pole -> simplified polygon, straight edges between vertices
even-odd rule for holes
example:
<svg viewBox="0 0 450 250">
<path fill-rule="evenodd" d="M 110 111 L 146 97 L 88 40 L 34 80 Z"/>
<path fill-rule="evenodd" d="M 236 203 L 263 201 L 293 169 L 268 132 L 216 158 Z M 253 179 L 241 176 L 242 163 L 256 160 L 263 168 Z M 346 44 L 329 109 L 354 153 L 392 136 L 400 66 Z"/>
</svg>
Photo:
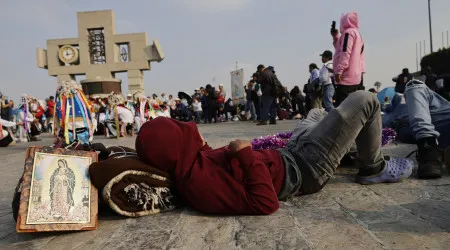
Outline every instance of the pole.
<svg viewBox="0 0 450 250">
<path fill-rule="evenodd" d="M 419 48 L 420 52 L 419 56 L 420 55 L 419 57 L 421 60 L 422 56 L 422 43 L 420 40 L 419 44 Z"/>
<path fill-rule="evenodd" d="M 416 41 L 416 72 L 420 71 L 418 69 L 418 59 L 419 61 L 418 56 L 418 44 Z"/>
<path fill-rule="evenodd" d="M 238 70 L 238 62 L 236 60 L 236 70 Z"/>
<path fill-rule="evenodd" d="M 431 14 L 431 5 L 430 1 L 432 0 L 428 0 L 428 5 L 429 19 L 429 23 L 430 39 L 430 53 L 433 53 L 433 48 L 432 31 Z"/>
<path fill-rule="evenodd" d="M 449 32 L 447 29 L 447 47 L 449 47 Z"/>
<path fill-rule="evenodd" d="M 442 48 L 444 48 L 444 32 L 442 32 Z"/>
</svg>

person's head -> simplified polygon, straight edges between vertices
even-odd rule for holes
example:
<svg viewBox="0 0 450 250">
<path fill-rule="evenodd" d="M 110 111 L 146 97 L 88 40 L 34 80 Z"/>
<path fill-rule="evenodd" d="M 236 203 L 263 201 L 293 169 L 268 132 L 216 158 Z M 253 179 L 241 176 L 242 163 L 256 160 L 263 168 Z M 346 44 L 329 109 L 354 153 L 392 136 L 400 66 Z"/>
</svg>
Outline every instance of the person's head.
<svg viewBox="0 0 450 250">
<path fill-rule="evenodd" d="M 203 92 L 204 91 L 204 87 L 200 87 L 200 91 Z"/>
<path fill-rule="evenodd" d="M 59 159 L 58 162 L 58 167 L 61 168 L 66 168 L 67 166 L 67 161 L 64 159 Z"/>
<path fill-rule="evenodd" d="M 254 84 L 254 80 L 250 80 L 248 83 L 248 88 L 252 88 Z"/>
<path fill-rule="evenodd" d="M 344 31 L 350 28 L 354 28 L 358 29 L 359 27 L 359 20 L 358 13 L 353 11 L 345 14 L 341 17 L 340 30 L 341 34 L 342 33 L 346 32 Z"/>
<path fill-rule="evenodd" d="M 331 51 L 327 50 L 326 50 L 320 55 L 322 58 L 322 63 L 326 63 L 331 60 L 332 60 L 333 54 Z"/>
<path fill-rule="evenodd" d="M 389 102 L 390 100 L 389 96 L 385 96 L 384 100 L 385 102 Z"/>
<path fill-rule="evenodd" d="M 162 93 L 161 96 L 164 97 L 167 95 L 164 93 Z"/>
<path fill-rule="evenodd" d="M 203 145 L 203 139 L 199 132 L 195 123 L 187 123 L 164 117 L 159 117 L 146 122 L 142 126 L 137 136 L 135 146 L 137 154 L 140 160 L 148 165 L 172 175 L 181 173 L 175 171 L 184 171 L 182 166 L 185 166 L 194 162 Z M 161 133 L 161 131 L 170 131 L 170 133 Z"/>
<path fill-rule="evenodd" d="M 50 96 L 49 99 L 51 101 L 55 100 L 54 99 L 54 96 Z"/>
<path fill-rule="evenodd" d="M 199 88 L 196 88 L 195 91 L 196 94 L 200 94 L 201 93 Z"/>
<path fill-rule="evenodd" d="M 276 72 L 273 66 L 268 66 L 267 69 L 273 73 L 275 74 Z"/>
<path fill-rule="evenodd" d="M 223 84 L 219 84 L 219 90 L 223 90 L 224 87 Z"/>
<path fill-rule="evenodd" d="M 374 88 L 370 88 L 368 91 L 372 93 L 376 93 L 376 89 Z"/>
<path fill-rule="evenodd" d="M 175 100 L 178 105 L 181 101 L 181 99 L 180 98 L 176 98 Z"/>
<path fill-rule="evenodd" d="M 252 80 L 256 82 L 258 80 L 258 76 L 259 76 L 258 72 L 254 72 L 256 73 L 253 73 L 252 78 Z"/>
<path fill-rule="evenodd" d="M 127 100 L 132 101 L 133 97 L 131 94 L 128 94 L 127 96 Z"/>
<path fill-rule="evenodd" d="M 402 71 L 402 74 L 407 75 L 405 74 L 409 74 L 409 69 L 408 68 L 404 68 Z"/>
<path fill-rule="evenodd" d="M 311 63 L 309 66 L 309 72 L 311 72 L 315 69 L 318 69 L 318 67 L 315 63 Z"/>
<path fill-rule="evenodd" d="M 152 95 L 153 99 L 156 99 L 158 96 L 155 94 Z"/>
<path fill-rule="evenodd" d="M 257 66 L 257 72 L 263 72 L 265 68 L 266 67 L 262 64 L 261 64 Z"/>
</svg>

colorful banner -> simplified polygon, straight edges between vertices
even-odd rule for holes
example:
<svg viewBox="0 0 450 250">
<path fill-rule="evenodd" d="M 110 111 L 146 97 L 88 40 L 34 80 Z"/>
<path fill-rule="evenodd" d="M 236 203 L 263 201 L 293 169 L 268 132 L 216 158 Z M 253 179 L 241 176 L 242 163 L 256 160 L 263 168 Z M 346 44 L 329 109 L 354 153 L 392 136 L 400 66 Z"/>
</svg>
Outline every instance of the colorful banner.
<svg viewBox="0 0 450 250">
<path fill-rule="evenodd" d="M 231 86 L 232 100 L 234 101 L 239 99 L 239 103 L 245 103 L 245 99 L 244 82 L 244 72 L 243 68 L 238 70 L 234 71 L 231 72 Z"/>
</svg>

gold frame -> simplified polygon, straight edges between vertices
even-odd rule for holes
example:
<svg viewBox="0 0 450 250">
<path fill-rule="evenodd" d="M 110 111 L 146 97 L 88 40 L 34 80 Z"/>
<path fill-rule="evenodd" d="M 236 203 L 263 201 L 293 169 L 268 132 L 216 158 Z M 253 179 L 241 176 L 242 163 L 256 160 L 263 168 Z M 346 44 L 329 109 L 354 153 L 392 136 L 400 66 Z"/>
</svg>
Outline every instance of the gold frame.
<svg viewBox="0 0 450 250">
<path fill-rule="evenodd" d="M 34 232 L 57 231 L 68 231 L 91 230 L 95 230 L 98 225 L 98 190 L 90 183 L 88 184 L 89 204 L 89 220 L 85 221 L 69 221 L 53 222 L 49 223 L 43 222 L 30 222 L 28 219 L 31 204 L 32 194 L 32 190 L 37 155 L 45 155 L 49 156 L 56 155 L 63 155 L 66 159 L 74 158 L 78 158 L 78 160 L 87 160 L 91 163 L 97 161 L 97 153 L 92 152 L 69 150 L 60 148 L 58 149 L 47 147 L 31 147 L 27 150 L 22 184 L 22 190 L 20 198 L 20 204 L 16 227 L 16 232 Z"/>
</svg>

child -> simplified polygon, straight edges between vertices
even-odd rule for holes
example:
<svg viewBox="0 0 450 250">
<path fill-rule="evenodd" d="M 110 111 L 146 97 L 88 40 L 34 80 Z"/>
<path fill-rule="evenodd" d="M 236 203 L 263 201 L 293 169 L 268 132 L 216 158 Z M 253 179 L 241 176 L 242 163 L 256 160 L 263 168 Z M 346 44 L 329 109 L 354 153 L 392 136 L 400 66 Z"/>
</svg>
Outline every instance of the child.
<svg viewBox="0 0 450 250">
<path fill-rule="evenodd" d="M 311 112 L 306 119 L 299 123 L 287 148 L 278 150 L 252 150 L 250 141 L 235 140 L 226 147 L 212 150 L 204 140 L 194 123 L 184 123 L 164 118 L 158 118 L 144 124 L 136 140 L 136 149 L 140 160 L 151 166 L 169 173 L 180 197 L 184 202 L 200 212 L 214 214 L 260 215 L 274 213 L 279 207 L 279 201 L 295 195 L 309 194 L 317 192 L 325 185 L 334 173 L 340 161 L 356 140 L 358 148 L 360 170 L 355 180 L 361 184 L 370 184 L 386 182 L 397 182 L 410 176 L 412 171 L 412 162 L 407 159 L 393 159 L 385 161 L 381 149 L 381 127 L 380 104 L 374 94 L 360 91 L 351 95 L 338 108 L 333 110 L 326 116 L 324 111 L 316 109 Z"/>
<path fill-rule="evenodd" d="M 201 119 L 202 106 L 201 101 L 200 103 L 197 97 L 195 97 L 192 105 L 193 106 L 193 110 L 195 115 L 196 122 L 199 123 L 200 123 Z"/>
</svg>

